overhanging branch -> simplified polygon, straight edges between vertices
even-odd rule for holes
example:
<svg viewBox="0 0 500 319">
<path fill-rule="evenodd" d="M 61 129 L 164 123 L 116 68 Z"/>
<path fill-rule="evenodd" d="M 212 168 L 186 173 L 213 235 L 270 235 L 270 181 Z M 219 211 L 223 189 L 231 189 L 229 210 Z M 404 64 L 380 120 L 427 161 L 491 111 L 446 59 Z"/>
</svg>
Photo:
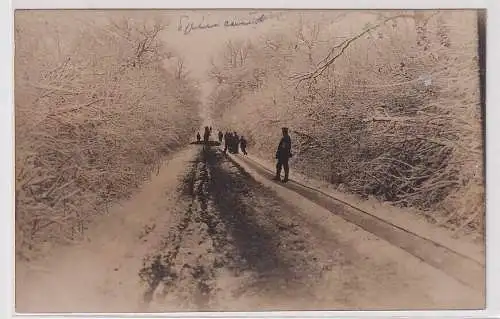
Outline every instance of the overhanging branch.
<svg viewBox="0 0 500 319">
<path fill-rule="evenodd" d="M 316 78 L 322 75 L 328 67 L 334 63 L 336 59 L 340 57 L 344 52 L 352 43 L 368 33 L 380 27 L 388 22 L 398 19 L 405 18 L 414 18 L 414 16 L 409 14 L 402 14 L 400 15 L 394 16 L 387 18 L 375 25 L 367 28 L 354 36 L 350 38 L 345 40 L 338 45 L 333 47 L 328 54 L 319 64 L 317 68 L 313 71 L 303 74 L 295 75 L 290 78 L 293 80 L 298 80 L 300 85 L 300 82 L 307 80 L 316 80 Z"/>
</svg>

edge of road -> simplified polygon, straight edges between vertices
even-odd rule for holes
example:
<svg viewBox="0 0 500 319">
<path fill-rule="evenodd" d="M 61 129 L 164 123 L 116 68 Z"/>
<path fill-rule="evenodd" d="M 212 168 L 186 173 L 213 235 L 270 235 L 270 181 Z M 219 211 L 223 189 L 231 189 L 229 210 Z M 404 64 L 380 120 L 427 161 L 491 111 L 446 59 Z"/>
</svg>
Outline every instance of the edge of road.
<svg viewBox="0 0 500 319">
<path fill-rule="evenodd" d="M 352 204 L 326 193 L 319 189 L 308 186 L 291 178 L 288 183 L 279 185 L 316 204 L 347 221 L 405 251 L 424 262 L 443 271 L 465 285 L 477 290 L 485 290 L 485 267 L 484 263 L 444 244 L 383 219 Z M 267 179 L 272 183 L 271 179 L 275 173 L 260 163 L 246 156 L 226 154 L 233 163 L 242 167 L 251 175 L 258 174 Z"/>
</svg>

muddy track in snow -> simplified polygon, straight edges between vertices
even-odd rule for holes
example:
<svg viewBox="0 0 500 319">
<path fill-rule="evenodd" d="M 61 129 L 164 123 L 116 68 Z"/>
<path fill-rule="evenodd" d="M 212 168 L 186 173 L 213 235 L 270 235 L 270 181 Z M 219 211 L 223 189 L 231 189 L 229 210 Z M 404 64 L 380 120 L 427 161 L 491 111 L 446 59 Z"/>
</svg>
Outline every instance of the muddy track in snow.
<svg viewBox="0 0 500 319">
<path fill-rule="evenodd" d="M 181 186 L 182 195 L 187 204 L 187 208 L 177 225 L 173 227 L 158 250 L 146 258 L 139 275 L 143 281 L 147 282 L 148 288 L 144 294 L 144 301 L 149 304 L 156 298 L 173 298 L 182 308 L 204 310 L 218 308 L 221 297 L 217 296 L 224 288 L 219 285 L 220 277 L 233 279 L 230 299 L 251 292 L 284 293 L 284 290 L 303 289 L 304 276 L 310 277 L 319 271 L 308 261 L 314 261 L 315 257 L 307 258 L 307 246 L 296 229 L 299 225 L 281 219 L 279 215 L 283 213 L 283 207 L 294 210 L 272 193 L 263 192 L 262 185 L 255 181 L 241 168 L 215 149 L 210 149 L 206 152 L 201 151 L 194 161 Z"/>
</svg>

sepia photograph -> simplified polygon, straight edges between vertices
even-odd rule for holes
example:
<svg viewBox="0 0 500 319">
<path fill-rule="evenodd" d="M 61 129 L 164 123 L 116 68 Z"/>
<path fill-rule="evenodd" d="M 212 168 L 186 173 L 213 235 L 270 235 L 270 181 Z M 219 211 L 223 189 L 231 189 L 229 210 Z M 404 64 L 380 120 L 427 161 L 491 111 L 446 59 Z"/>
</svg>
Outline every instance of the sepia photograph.
<svg viewBox="0 0 500 319">
<path fill-rule="evenodd" d="M 50 9 L 19 9 L 14 12 L 13 38 L 14 42 L 15 214 L 15 312 L 20 313 L 123 313 L 301 311 L 481 310 L 486 308 L 485 128 L 486 100 L 486 9 L 350 9 L 295 10 L 245 9 Z"/>
</svg>

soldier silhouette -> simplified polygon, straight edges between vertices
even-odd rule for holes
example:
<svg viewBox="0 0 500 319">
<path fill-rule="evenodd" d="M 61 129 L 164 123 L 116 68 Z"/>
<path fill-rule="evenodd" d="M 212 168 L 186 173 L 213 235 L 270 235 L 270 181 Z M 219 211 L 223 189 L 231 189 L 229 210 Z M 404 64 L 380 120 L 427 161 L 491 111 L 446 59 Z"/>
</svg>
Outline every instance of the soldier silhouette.
<svg viewBox="0 0 500 319">
<path fill-rule="evenodd" d="M 279 143 L 276 153 L 277 164 L 276 167 L 276 175 L 273 179 L 279 181 L 281 176 L 281 171 L 283 167 L 285 176 L 282 182 L 286 183 L 289 179 L 289 160 L 292 156 L 291 149 L 291 139 L 288 133 L 288 128 L 284 127 L 282 129 L 282 137 Z"/>
<path fill-rule="evenodd" d="M 241 150 L 244 155 L 247 155 L 246 146 L 247 148 L 247 143 L 246 139 L 242 136 L 241 135 L 240 142 L 240 146 Z"/>
<path fill-rule="evenodd" d="M 233 150 L 234 154 L 238 154 L 239 152 L 239 137 L 237 133 L 235 132 L 234 131 L 233 140 Z"/>
<path fill-rule="evenodd" d="M 230 140 L 230 136 L 229 132 L 226 132 L 224 135 L 224 151 L 222 152 L 226 153 L 228 151 Z"/>
<path fill-rule="evenodd" d="M 204 147 L 202 148 L 206 149 L 209 145 L 209 141 L 210 133 L 208 126 L 205 127 L 204 138 Z"/>
</svg>

